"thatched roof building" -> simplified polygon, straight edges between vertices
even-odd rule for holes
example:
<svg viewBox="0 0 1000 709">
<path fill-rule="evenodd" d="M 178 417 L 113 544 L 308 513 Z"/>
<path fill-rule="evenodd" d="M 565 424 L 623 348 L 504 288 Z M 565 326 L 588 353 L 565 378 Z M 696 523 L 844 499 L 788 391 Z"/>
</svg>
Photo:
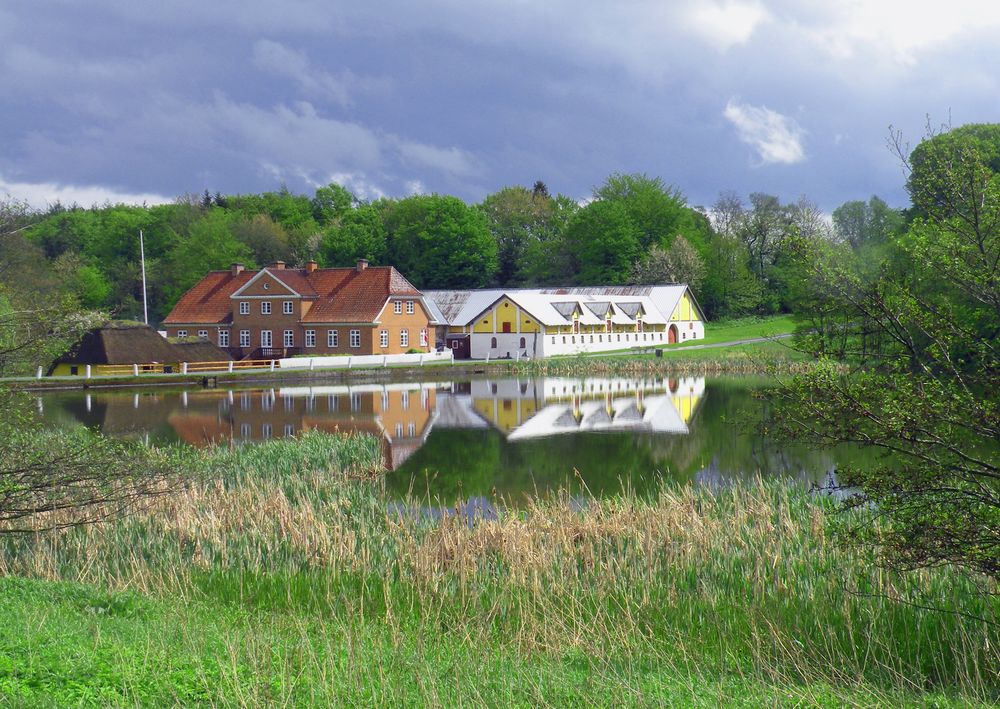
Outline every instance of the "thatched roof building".
<svg viewBox="0 0 1000 709">
<path fill-rule="evenodd" d="M 219 347 L 209 340 L 201 337 L 189 337 L 179 338 L 168 338 L 168 342 L 173 346 L 177 353 L 177 362 L 213 362 L 228 361 L 233 359 L 229 352 Z"/>
<path fill-rule="evenodd" d="M 49 374 L 70 367 L 90 365 L 121 365 L 141 363 L 175 363 L 179 362 L 177 349 L 147 324 L 129 321 L 110 321 L 87 332 L 63 355 L 55 360 L 49 368 Z"/>
</svg>

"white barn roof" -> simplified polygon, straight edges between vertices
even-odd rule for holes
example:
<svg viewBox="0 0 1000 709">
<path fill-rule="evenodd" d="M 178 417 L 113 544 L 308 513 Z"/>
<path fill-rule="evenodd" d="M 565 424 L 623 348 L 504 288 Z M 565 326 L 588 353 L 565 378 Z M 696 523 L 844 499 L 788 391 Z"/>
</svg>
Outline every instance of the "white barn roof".
<svg viewBox="0 0 1000 709">
<path fill-rule="evenodd" d="M 440 321 L 456 326 L 467 326 L 500 299 L 506 297 L 547 326 L 559 326 L 572 322 L 572 311 L 579 310 L 581 324 L 601 325 L 605 320 L 596 313 L 610 309 L 615 324 L 633 324 L 641 307 L 644 323 L 667 323 L 680 300 L 689 287 L 683 284 L 664 286 L 624 286 L 533 289 L 504 289 L 424 291 L 423 296 L 432 303 L 432 309 L 440 313 Z"/>
</svg>

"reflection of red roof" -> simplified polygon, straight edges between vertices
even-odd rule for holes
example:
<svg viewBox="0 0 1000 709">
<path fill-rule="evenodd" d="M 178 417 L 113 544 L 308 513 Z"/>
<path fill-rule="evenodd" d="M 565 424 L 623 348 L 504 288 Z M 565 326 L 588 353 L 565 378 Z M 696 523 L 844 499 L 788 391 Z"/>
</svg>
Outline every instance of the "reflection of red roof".
<svg viewBox="0 0 1000 709">
<path fill-rule="evenodd" d="M 269 273 L 300 295 L 315 302 L 303 320 L 309 322 L 373 322 L 390 296 L 395 295 L 421 296 L 420 292 L 392 267 L 370 267 L 359 271 L 353 268 L 317 269 L 310 273 L 303 269 L 268 269 Z M 250 281 L 260 271 L 245 271 L 235 274 L 228 270 L 211 272 L 183 295 L 163 322 L 167 324 L 223 324 L 232 322 L 232 295 Z"/>
</svg>

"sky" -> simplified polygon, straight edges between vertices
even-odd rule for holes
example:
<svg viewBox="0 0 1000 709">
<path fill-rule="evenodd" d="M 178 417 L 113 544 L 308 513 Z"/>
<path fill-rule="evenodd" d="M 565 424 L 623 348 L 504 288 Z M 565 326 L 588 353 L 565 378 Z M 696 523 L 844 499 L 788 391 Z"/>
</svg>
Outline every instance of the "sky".
<svg viewBox="0 0 1000 709">
<path fill-rule="evenodd" d="M 804 196 L 828 212 L 845 201 L 879 195 L 895 206 L 906 206 L 905 173 L 886 145 L 892 124 L 914 146 L 931 127 L 1000 120 L 1000 3 L 908 0 L 620 0 L 611 3 L 586 0 L 284 0 L 276 3 L 253 0 L 0 0 L 0 192 L 43 209 L 47 204 L 158 203 L 206 190 L 231 194 L 287 189 L 305 195 L 330 182 L 341 183 L 363 199 L 437 192 L 475 202 L 503 187 L 544 181 L 551 192 L 583 200 L 612 172 L 645 173 L 678 188 L 692 205 L 710 206 L 722 191 L 771 193 L 788 202 Z"/>
</svg>

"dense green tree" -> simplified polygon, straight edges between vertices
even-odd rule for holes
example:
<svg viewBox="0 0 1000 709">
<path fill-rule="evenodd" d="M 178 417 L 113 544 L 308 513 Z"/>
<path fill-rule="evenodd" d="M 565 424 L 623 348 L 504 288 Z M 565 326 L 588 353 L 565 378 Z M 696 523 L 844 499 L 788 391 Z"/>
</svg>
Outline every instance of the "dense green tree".
<svg viewBox="0 0 1000 709">
<path fill-rule="evenodd" d="M 558 237 L 563 225 L 560 202 L 550 197 L 543 184 L 541 189 L 530 190 L 519 186 L 504 188 L 488 196 L 480 206 L 487 217 L 492 235 L 497 244 L 499 265 L 496 280 L 499 285 L 521 285 L 529 281 L 530 277 L 525 271 L 527 254 L 538 244 L 552 241 Z"/>
<path fill-rule="evenodd" d="M 622 284 L 627 281 L 633 265 L 641 252 L 641 232 L 632 219 L 626 206 L 618 201 L 597 200 L 589 204 L 576 213 L 567 225 L 566 240 L 574 260 L 575 281 L 583 285 Z"/>
<path fill-rule="evenodd" d="M 384 218 L 387 230 L 387 245 L 389 257 L 399 270 L 419 288 L 467 288 L 484 286 L 491 281 L 498 265 L 497 246 L 490 233 L 486 217 L 480 210 L 470 207 L 456 197 L 433 195 L 419 195 L 400 200 L 385 211 Z"/>
<path fill-rule="evenodd" d="M 358 259 L 364 258 L 376 265 L 392 265 L 387 263 L 386 250 L 387 232 L 383 217 L 385 211 L 391 203 L 387 200 L 359 206 L 340 215 L 335 223 L 325 229 L 320 249 L 325 266 L 353 266 Z"/>
<path fill-rule="evenodd" d="M 644 174 L 634 174 L 612 173 L 602 185 L 594 189 L 593 196 L 595 200 L 620 203 L 638 231 L 640 248 L 644 251 L 655 245 L 668 247 L 674 236 L 690 223 L 685 197 L 676 188 L 665 185 L 660 177 L 652 178 Z"/>
<path fill-rule="evenodd" d="M 256 266 L 250 247 L 235 238 L 232 231 L 233 217 L 224 210 L 215 208 L 206 213 L 205 217 L 193 226 L 190 234 L 178 243 L 168 256 L 165 268 L 170 277 L 164 288 L 167 302 L 173 303 L 209 271 L 229 268 L 232 263 L 239 262 L 252 267 Z"/>
<path fill-rule="evenodd" d="M 884 244 L 890 236 L 899 232 L 903 228 L 904 220 L 902 213 L 891 208 L 877 196 L 872 196 L 867 203 L 863 201 L 849 201 L 835 209 L 832 214 L 834 234 L 837 239 L 846 243 L 856 250 L 866 246 Z"/>
</svg>

